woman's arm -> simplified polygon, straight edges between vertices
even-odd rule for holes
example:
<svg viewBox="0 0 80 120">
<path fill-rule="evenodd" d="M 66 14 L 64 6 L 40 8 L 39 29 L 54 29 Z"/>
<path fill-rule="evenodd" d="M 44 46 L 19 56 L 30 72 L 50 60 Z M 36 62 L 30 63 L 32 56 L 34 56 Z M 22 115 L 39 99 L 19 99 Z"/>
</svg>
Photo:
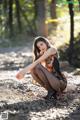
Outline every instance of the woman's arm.
<svg viewBox="0 0 80 120">
<path fill-rule="evenodd" d="M 30 72 L 37 64 L 41 62 L 47 58 L 51 55 L 57 54 L 55 53 L 57 52 L 56 49 L 52 48 L 49 48 L 41 57 L 28 66 L 23 69 L 24 72 Z"/>
<path fill-rule="evenodd" d="M 24 69 L 17 74 L 21 73 L 19 74 L 21 75 L 22 74 L 23 77 L 26 73 L 31 71 L 37 64 L 41 62 L 47 58 L 51 55 L 57 54 L 55 53 L 57 52 L 55 48 L 49 48 L 41 57 L 28 66 L 24 68 Z M 17 76 L 17 78 L 18 78 L 18 77 Z"/>
<path fill-rule="evenodd" d="M 55 55 L 57 52 L 58 51 L 54 48 L 50 48 L 45 52 L 44 53 L 40 58 L 36 60 L 33 64 L 35 64 L 35 65 L 43 61 L 47 58 L 52 55 Z"/>
</svg>

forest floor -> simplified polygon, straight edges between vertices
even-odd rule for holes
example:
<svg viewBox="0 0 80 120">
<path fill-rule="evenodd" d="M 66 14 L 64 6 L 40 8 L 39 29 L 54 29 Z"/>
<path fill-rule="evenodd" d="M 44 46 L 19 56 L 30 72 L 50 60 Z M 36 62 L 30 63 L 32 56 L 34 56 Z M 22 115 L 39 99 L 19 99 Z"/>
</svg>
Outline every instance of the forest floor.
<svg viewBox="0 0 80 120">
<path fill-rule="evenodd" d="M 1 47 L 0 52 L 0 120 L 4 120 L 5 116 L 6 118 L 8 114 L 8 119 L 6 120 L 80 120 L 80 69 L 75 69 L 67 65 L 63 67 L 63 71 L 67 78 L 68 83 L 67 88 L 58 100 L 55 103 L 54 99 L 50 100 L 51 101 L 45 100 L 43 99 L 43 95 L 44 97 L 47 93 L 47 91 L 39 85 L 37 84 L 33 84 L 32 82 L 32 78 L 30 74 L 26 74 L 25 78 L 22 80 L 21 81 L 17 80 L 15 76 L 20 68 L 21 69 L 28 64 L 32 62 L 32 53 L 30 49 L 31 47 L 31 45 L 27 47 L 21 47 L 11 48 L 5 49 L 7 48 L 2 49 Z"/>
<path fill-rule="evenodd" d="M 26 43 L 24 44 L 27 45 L 22 47 L 6 48 L 0 48 L 0 120 L 4 120 L 6 116 L 7 117 L 9 118 L 5 120 L 80 120 L 80 71 L 79 67 L 78 69 L 71 67 L 65 60 L 63 63 L 63 71 L 67 79 L 68 84 L 66 89 L 64 92 L 56 102 L 53 99 L 49 101 L 48 100 L 44 100 L 43 97 L 44 96 L 47 94 L 47 91 L 38 84 L 34 84 L 32 81 L 32 78 L 30 74 L 26 74 L 24 79 L 20 81 L 16 79 L 15 75 L 16 77 L 17 72 L 25 66 L 32 62 L 32 42 L 28 41 L 28 43 L 25 39 Z M 60 46 L 68 39 L 67 36 L 69 36 L 69 24 L 65 24 L 66 22 L 64 19 L 62 24 L 61 22 L 61 26 L 58 29 L 58 35 L 56 40 L 56 34 L 53 38 L 54 32 L 53 33 L 49 38 L 54 45 L 54 46 L 58 47 Z M 79 30 L 80 32 L 80 27 L 78 23 L 75 28 L 75 32 L 77 28 L 78 29 L 77 34 Z M 79 21 L 76 17 L 77 22 L 79 23 L 80 19 Z M 53 42 L 57 40 L 57 42 Z"/>
</svg>

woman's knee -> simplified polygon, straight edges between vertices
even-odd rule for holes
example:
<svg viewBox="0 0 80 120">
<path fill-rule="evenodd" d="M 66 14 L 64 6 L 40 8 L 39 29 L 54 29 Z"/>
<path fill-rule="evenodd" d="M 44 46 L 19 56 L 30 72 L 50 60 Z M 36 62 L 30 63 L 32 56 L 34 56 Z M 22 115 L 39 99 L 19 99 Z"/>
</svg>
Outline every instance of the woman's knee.
<svg viewBox="0 0 80 120">
<path fill-rule="evenodd" d="M 31 70 L 31 73 L 36 73 L 40 70 L 41 66 L 42 65 L 38 64 Z"/>
</svg>

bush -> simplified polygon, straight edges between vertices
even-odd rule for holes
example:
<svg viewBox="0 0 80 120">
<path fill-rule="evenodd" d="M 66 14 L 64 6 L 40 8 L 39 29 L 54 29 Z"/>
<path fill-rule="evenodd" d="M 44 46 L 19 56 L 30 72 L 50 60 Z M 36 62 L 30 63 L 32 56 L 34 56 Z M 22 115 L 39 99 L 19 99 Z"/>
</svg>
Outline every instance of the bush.
<svg viewBox="0 0 80 120">
<path fill-rule="evenodd" d="M 72 60 L 73 60 L 72 63 L 72 64 L 74 67 L 78 67 L 79 69 L 80 65 L 80 32 L 79 34 L 74 40 L 74 51 L 72 52 L 74 52 Z M 68 60 L 68 55 L 69 45 L 67 44 L 66 43 L 64 47 L 63 45 L 60 49 L 59 47 L 60 60 Z"/>
</svg>

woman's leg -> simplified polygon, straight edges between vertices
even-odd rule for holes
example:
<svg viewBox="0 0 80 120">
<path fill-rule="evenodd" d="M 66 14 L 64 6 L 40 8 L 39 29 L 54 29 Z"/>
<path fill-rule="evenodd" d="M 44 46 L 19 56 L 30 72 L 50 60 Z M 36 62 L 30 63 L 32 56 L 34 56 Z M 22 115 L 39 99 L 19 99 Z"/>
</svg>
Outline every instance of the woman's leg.
<svg viewBox="0 0 80 120">
<path fill-rule="evenodd" d="M 56 91 L 60 91 L 61 86 L 60 85 L 60 81 L 51 73 L 44 67 L 40 64 L 37 64 L 39 65 L 35 65 L 37 66 L 32 70 L 36 72 L 35 73 L 38 77 L 41 83 L 42 82 L 44 85 L 45 86 L 51 86 L 52 89 Z"/>
<path fill-rule="evenodd" d="M 51 99 L 52 95 L 56 100 L 56 92 L 51 86 L 44 72 L 39 69 L 39 67 L 42 69 L 41 67 L 37 65 L 31 72 L 32 77 L 43 87 L 48 91 L 48 92 L 47 96 L 43 97 L 46 99 Z"/>
<path fill-rule="evenodd" d="M 31 74 L 34 79 L 35 81 L 36 79 L 36 83 L 37 82 L 43 87 L 47 90 L 52 90 L 52 88 L 49 83 L 47 79 L 46 80 L 46 76 L 42 75 L 44 74 L 39 71 L 38 70 L 36 67 L 31 71 Z M 39 72 L 39 73 L 38 74 L 38 72 Z"/>
</svg>

